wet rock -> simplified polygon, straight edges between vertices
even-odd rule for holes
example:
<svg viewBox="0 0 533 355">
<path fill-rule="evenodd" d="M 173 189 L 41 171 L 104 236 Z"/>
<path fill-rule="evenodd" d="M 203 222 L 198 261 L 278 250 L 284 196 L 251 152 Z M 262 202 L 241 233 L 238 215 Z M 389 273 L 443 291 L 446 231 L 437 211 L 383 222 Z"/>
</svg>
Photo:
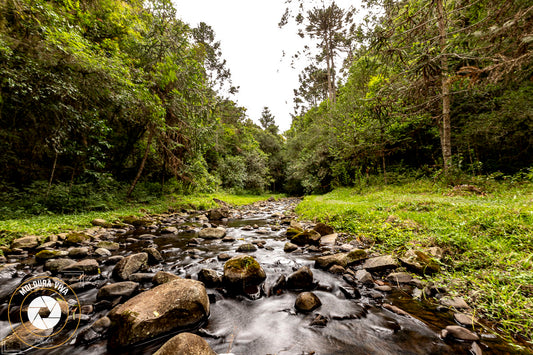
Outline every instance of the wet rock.
<svg viewBox="0 0 533 355">
<path fill-rule="evenodd" d="M 116 264 L 125 258 L 123 257 L 125 256 L 119 255 L 109 256 L 105 261 L 104 264 L 108 265 L 112 265 Z"/>
<path fill-rule="evenodd" d="M 357 299 L 361 298 L 361 295 L 358 289 L 351 287 L 339 286 L 340 291 L 341 291 L 346 298 L 347 299 Z"/>
<path fill-rule="evenodd" d="M 227 234 L 223 239 L 222 237 L 222 242 L 230 243 L 235 241 L 236 240 L 235 237 L 231 236 L 227 236 Z"/>
<path fill-rule="evenodd" d="M 223 238 L 226 234 L 226 230 L 222 227 L 218 227 L 216 228 L 205 228 L 200 231 L 198 235 L 200 238 L 207 239 L 219 239 Z"/>
<path fill-rule="evenodd" d="M 476 342 L 473 342 L 470 350 L 473 355 L 482 355 L 483 353 L 483 352 L 480 347 Z"/>
<path fill-rule="evenodd" d="M 318 245 L 321 237 L 320 234 L 312 230 L 308 231 L 305 231 L 298 234 L 290 238 L 291 243 L 293 243 L 300 246 L 310 244 L 314 245 Z"/>
<path fill-rule="evenodd" d="M 389 281 L 395 284 L 405 283 L 409 283 L 413 280 L 412 276 L 408 273 L 404 272 L 393 272 L 395 273 L 391 273 L 385 278 Z"/>
<path fill-rule="evenodd" d="M 361 249 L 353 248 L 353 246 L 346 256 L 347 257 L 347 261 L 349 265 L 359 262 L 367 258 L 368 256 L 367 252 L 365 250 Z"/>
<path fill-rule="evenodd" d="M 323 327 L 327 326 L 328 320 L 329 322 L 328 318 L 319 314 L 316 315 L 316 316 L 310 324 L 310 326 L 316 326 Z"/>
<path fill-rule="evenodd" d="M 96 247 L 99 248 L 104 248 L 110 251 L 115 251 L 119 249 L 120 247 L 119 243 L 114 242 L 110 241 L 101 241 L 97 243 Z"/>
<path fill-rule="evenodd" d="M 224 269 L 223 282 L 228 288 L 238 290 L 244 290 L 247 286 L 261 284 L 266 278 L 266 274 L 261 265 L 251 256 L 245 255 L 243 256 L 236 256 L 227 261 L 224 265 Z"/>
<path fill-rule="evenodd" d="M 94 255 L 95 254 L 98 256 L 104 257 L 111 256 L 112 254 L 108 249 L 102 248 L 98 248 L 94 251 Z"/>
<path fill-rule="evenodd" d="M 253 252 L 257 250 L 257 247 L 254 245 L 250 243 L 246 243 L 248 244 L 244 244 L 240 245 L 237 249 L 237 252 L 242 252 L 246 253 L 249 252 Z"/>
<path fill-rule="evenodd" d="M 222 261 L 226 261 L 232 258 L 231 257 L 229 254 L 225 253 L 222 253 L 217 256 L 218 261 L 219 260 Z"/>
<path fill-rule="evenodd" d="M 74 271 L 83 273 L 88 274 L 98 274 L 99 272 L 99 266 L 98 262 L 94 259 L 85 259 L 65 267 L 59 270 L 61 272 L 70 272 Z"/>
<path fill-rule="evenodd" d="M 89 236 L 85 234 L 76 232 L 70 232 L 66 237 L 64 244 L 68 246 L 74 246 L 79 245 L 90 242 L 90 236 Z"/>
<path fill-rule="evenodd" d="M 348 264 L 347 254 L 345 253 L 337 253 L 337 254 L 322 256 L 318 257 L 315 261 L 315 267 L 318 268 L 324 269 L 328 269 L 333 265 L 339 265 L 345 268 Z"/>
<path fill-rule="evenodd" d="M 71 258 L 78 259 L 86 257 L 89 253 L 89 249 L 86 247 L 73 247 L 75 248 L 71 248 L 68 252 L 68 256 Z"/>
<path fill-rule="evenodd" d="M 391 287 L 387 285 L 379 285 L 381 286 L 377 286 L 376 285 L 375 290 L 383 292 L 390 292 L 392 291 L 392 287 Z"/>
<path fill-rule="evenodd" d="M 134 344 L 141 341 L 156 337 L 167 332 L 196 326 L 206 319 L 209 314 L 209 300 L 204 285 L 198 281 L 187 279 L 180 279 L 171 281 L 139 294 L 113 309 L 108 316 L 112 323 L 109 330 L 108 345 L 109 349 L 116 349 L 122 346 Z"/>
<path fill-rule="evenodd" d="M 129 276 L 129 281 L 131 281 L 141 283 L 147 283 L 152 282 L 153 278 L 155 275 L 154 273 L 150 273 L 146 272 L 147 273 L 134 273 Z"/>
<path fill-rule="evenodd" d="M 270 295 L 280 295 L 286 287 L 286 283 L 287 284 L 285 275 L 281 274 L 283 275 L 280 275 L 273 285 L 270 292 Z"/>
<path fill-rule="evenodd" d="M 10 248 L 13 249 L 18 249 L 16 248 L 25 249 L 29 249 L 36 248 L 39 244 L 39 238 L 36 236 L 26 236 L 24 237 L 18 238 L 12 241 Z"/>
<path fill-rule="evenodd" d="M 173 274 L 172 273 L 163 271 L 158 271 L 154 276 L 152 280 L 153 284 L 160 285 L 174 280 L 183 279 L 177 275 Z"/>
<path fill-rule="evenodd" d="M 142 253 L 133 254 L 126 257 L 118 262 L 115 266 L 112 273 L 113 277 L 118 280 L 128 280 L 129 276 L 134 273 L 140 270 L 144 266 L 146 266 L 148 258 L 148 254 L 144 252 L 140 252 Z"/>
<path fill-rule="evenodd" d="M 221 284 L 222 280 L 222 278 L 218 275 L 216 271 L 211 269 L 202 269 L 198 274 L 198 281 L 203 282 L 206 287 L 213 288 L 217 287 Z"/>
<path fill-rule="evenodd" d="M 207 216 L 209 220 L 213 220 L 218 221 L 223 219 L 224 218 L 228 218 L 230 215 L 229 210 L 226 208 L 216 208 L 218 209 L 213 209 L 207 212 L 208 216 Z"/>
<path fill-rule="evenodd" d="M 132 225 L 136 227 L 145 227 L 150 226 L 153 222 L 150 218 L 146 217 L 126 216 L 122 217 L 121 218 L 121 219 L 124 223 Z"/>
<path fill-rule="evenodd" d="M 339 265 L 333 265 L 328 269 L 328 273 L 329 272 L 333 274 L 336 274 L 341 275 L 345 272 L 345 268 Z"/>
<path fill-rule="evenodd" d="M 454 313 L 454 320 L 458 323 L 463 326 L 467 326 L 472 327 L 478 322 L 478 318 L 468 314 L 462 313 Z"/>
<path fill-rule="evenodd" d="M 63 251 L 59 250 L 42 250 L 35 254 L 35 258 L 37 262 L 42 263 L 44 263 L 48 260 L 67 256 L 67 253 Z"/>
<path fill-rule="evenodd" d="M 320 245 L 325 245 L 330 246 L 335 245 L 338 236 L 336 233 L 332 233 L 334 234 L 325 235 L 321 237 L 320 241 Z"/>
<path fill-rule="evenodd" d="M 197 335 L 190 333 L 180 333 L 169 340 L 157 351 L 153 355 L 216 355 L 216 353 L 212 350 L 207 342 L 201 337 Z"/>
<path fill-rule="evenodd" d="M 39 250 L 48 249 L 52 249 L 56 247 L 58 244 L 58 242 L 54 241 L 48 241 L 50 242 L 46 242 L 40 245 L 35 249 Z"/>
<path fill-rule="evenodd" d="M 69 259 L 52 259 L 45 262 L 44 269 L 45 271 L 49 271 L 55 274 L 59 272 L 61 270 L 76 263 L 76 261 Z"/>
<path fill-rule="evenodd" d="M 308 290 L 313 289 L 315 285 L 313 281 L 313 274 L 309 267 L 305 266 L 299 269 L 295 272 L 288 276 L 287 281 L 287 289 L 304 290 Z"/>
<path fill-rule="evenodd" d="M 405 267 L 413 272 L 420 274 L 434 274 L 440 272 L 440 267 L 438 263 L 431 256 L 424 252 L 417 250 L 408 250 L 399 260 Z M 440 254 L 442 255 L 442 250 Z"/>
<path fill-rule="evenodd" d="M 440 304 L 447 307 L 458 309 L 467 309 L 471 308 L 469 306 L 462 297 L 444 297 L 440 300 Z"/>
<path fill-rule="evenodd" d="M 305 312 L 309 312 L 321 306 L 323 304 L 320 300 L 314 293 L 310 292 L 303 292 L 299 294 L 298 295 L 295 302 L 295 307 L 298 311 Z"/>
<path fill-rule="evenodd" d="M 106 285 L 99 289 L 97 295 L 97 300 L 112 300 L 118 297 L 124 297 L 124 299 L 129 298 L 138 291 L 140 286 L 139 283 L 131 281 L 122 281 L 124 282 L 119 282 Z"/>
<path fill-rule="evenodd" d="M 112 223 L 110 223 L 103 219 L 93 219 L 91 222 L 91 223 L 93 226 L 97 226 L 105 228 L 112 228 Z"/>
<path fill-rule="evenodd" d="M 81 330 L 78 334 L 76 338 L 76 344 L 82 344 L 86 345 L 94 342 L 104 337 L 111 323 L 110 319 L 107 317 L 102 317 L 96 321 L 88 327 Z"/>
<path fill-rule="evenodd" d="M 298 249 L 298 247 L 297 245 L 290 242 L 286 242 L 284 246 L 284 252 L 289 253 L 290 253 Z"/>
<path fill-rule="evenodd" d="M 316 226 L 312 229 L 317 232 L 322 236 L 331 235 L 334 233 L 334 228 L 321 222 L 320 222 L 316 224 Z"/>
<path fill-rule="evenodd" d="M 389 269 L 393 269 L 398 267 L 398 263 L 395 258 L 390 255 L 385 255 L 381 256 L 366 259 L 362 267 L 368 271 L 380 271 Z"/>
<path fill-rule="evenodd" d="M 32 346 L 37 345 L 49 336 L 54 332 L 53 328 L 44 330 L 34 327 L 30 322 L 26 322 L 16 327 L 7 337 L 0 341 L 0 349 L 2 349 L 2 352 L 7 352 L 11 350 L 15 353 L 18 353 L 22 350 L 26 349 Z"/>
<path fill-rule="evenodd" d="M 289 228 L 291 228 L 299 231 L 302 232 L 304 231 L 303 225 L 297 221 L 295 220 L 291 220 L 289 224 Z"/>
<path fill-rule="evenodd" d="M 307 251 L 311 253 L 317 253 L 322 251 L 320 247 L 315 245 L 311 245 L 306 248 Z"/>
<path fill-rule="evenodd" d="M 405 316 L 409 316 L 411 315 L 407 312 L 396 306 L 390 304 L 384 303 L 382 306 L 382 307 L 395 313 L 399 315 Z"/>
<path fill-rule="evenodd" d="M 463 327 L 456 325 L 450 325 L 445 328 L 442 332 L 442 337 L 445 338 L 452 338 L 467 341 L 475 341 L 479 340 L 479 336 L 473 332 Z"/>
<path fill-rule="evenodd" d="M 156 248 L 152 247 L 147 247 L 149 248 L 144 248 L 140 251 L 147 253 L 148 255 L 148 264 L 151 265 L 156 265 L 162 262 L 163 258 L 161 254 Z"/>
<path fill-rule="evenodd" d="M 290 239 L 290 238 L 295 236 L 303 232 L 303 230 L 292 228 L 288 228 L 286 231 L 285 235 Z"/>
</svg>

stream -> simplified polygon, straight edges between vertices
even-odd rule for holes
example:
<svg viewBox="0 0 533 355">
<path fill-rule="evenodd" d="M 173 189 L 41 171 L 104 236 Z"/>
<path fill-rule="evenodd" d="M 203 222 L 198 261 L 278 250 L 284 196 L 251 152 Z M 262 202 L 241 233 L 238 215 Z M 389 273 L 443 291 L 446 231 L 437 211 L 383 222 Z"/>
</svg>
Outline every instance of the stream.
<svg viewBox="0 0 533 355">
<path fill-rule="evenodd" d="M 210 316 L 200 328 L 191 331 L 203 337 L 217 354 L 451 354 L 475 354 L 472 342 L 443 339 L 440 331 L 447 326 L 455 324 L 452 312 L 412 297 L 417 288 L 412 285 L 393 285 L 391 292 L 378 291 L 371 285 L 357 285 L 360 296 L 348 297 L 344 291 L 352 286 L 341 276 L 314 267 L 316 257 L 334 248 L 326 245 L 315 249 L 301 248 L 291 253 L 284 252 L 287 224 L 279 224 L 284 214 L 292 209 L 297 201 L 287 199 L 279 201 L 259 204 L 247 210 L 242 210 L 222 222 L 212 222 L 226 227 L 225 239 L 200 240 L 197 232 L 208 222 L 197 215 L 180 214 L 163 219 L 164 227 L 176 227 L 177 233 L 163 233 L 160 225 L 156 229 L 140 227 L 115 233 L 111 240 L 119 243 L 121 248 L 111 253 L 115 255 L 129 255 L 150 246 L 156 247 L 165 260 L 143 272 L 151 275 L 158 271 L 168 271 L 184 278 L 196 278 L 201 269 L 212 269 L 222 276 L 224 264 L 219 258 L 220 254 L 241 255 L 236 250 L 240 245 L 250 243 L 258 246 L 257 251 L 249 252 L 260 264 L 266 273 L 266 279 L 258 292 L 249 296 L 229 294 L 222 288 L 206 288 L 210 301 Z M 12 332 L 7 317 L 9 296 L 26 275 L 43 274 L 43 266 L 37 263 L 31 252 L 8 260 L 14 266 L 11 273 L 6 270 L 0 271 L 0 340 Z M 117 351 L 109 351 L 105 337 L 88 344 L 77 344 L 74 337 L 64 344 L 49 350 L 30 348 L 20 352 L 31 354 L 152 354 L 175 333 L 138 344 L 134 347 Z M 280 275 L 287 276 L 306 265 L 311 269 L 316 286 L 312 292 L 323 302 L 320 307 L 308 313 L 297 312 L 294 306 L 298 291 L 270 292 Z M 109 257 L 94 257 L 100 264 L 101 273 L 88 279 L 88 286 L 75 290 L 81 305 L 96 305 L 97 288 L 109 281 L 114 265 L 105 262 Z M 477 348 L 484 354 L 514 354 L 518 351 L 500 338 L 483 330 L 476 329 L 481 335 Z M 109 309 L 96 308 L 83 313 L 78 332 L 108 313 Z M 390 304 L 400 308 L 409 315 L 400 315 L 381 305 Z M 141 290 L 152 288 L 150 281 L 141 281 Z M 66 333 L 74 331 L 66 328 L 62 331 Z"/>
</svg>

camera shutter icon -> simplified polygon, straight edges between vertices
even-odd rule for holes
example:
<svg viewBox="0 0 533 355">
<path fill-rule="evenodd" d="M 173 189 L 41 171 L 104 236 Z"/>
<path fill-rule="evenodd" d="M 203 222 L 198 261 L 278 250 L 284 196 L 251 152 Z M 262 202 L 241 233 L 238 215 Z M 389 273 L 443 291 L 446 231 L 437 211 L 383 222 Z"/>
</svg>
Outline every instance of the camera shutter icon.
<svg viewBox="0 0 533 355">
<path fill-rule="evenodd" d="M 42 330 L 51 329 L 58 324 L 61 318 L 61 309 L 59 304 L 54 298 L 47 296 L 39 296 L 33 300 L 29 305 L 27 313 L 29 320 L 33 326 Z M 41 317 L 40 312 L 41 308 L 47 308 L 49 312 L 48 317 Z"/>
</svg>

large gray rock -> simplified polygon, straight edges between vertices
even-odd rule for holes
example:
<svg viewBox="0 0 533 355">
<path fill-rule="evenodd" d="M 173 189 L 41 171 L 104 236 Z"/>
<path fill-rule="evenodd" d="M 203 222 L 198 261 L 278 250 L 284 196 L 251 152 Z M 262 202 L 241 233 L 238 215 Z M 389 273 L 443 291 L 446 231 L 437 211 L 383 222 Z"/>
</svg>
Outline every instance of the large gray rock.
<svg viewBox="0 0 533 355">
<path fill-rule="evenodd" d="M 330 226 L 320 222 L 316 224 L 316 225 L 313 229 L 317 232 L 322 236 L 331 235 L 335 232 L 334 231 L 333 227 Z"/>
<path fill-rule="evenodd" d="M 148 254 L 144 252 L 127 256 L 119 261 L 115 266 L 112 273 L 113 277 L 118 280 L 128 280 L 130 275 L 140 270 L 144 266 L 146 266 L 148 259 Z"/>
<path fill-rule="evenodd" d="M 109 250 L 112 251 L 118 250 L 120 247 L 119 243 L 110 241 L 101 241 L 97 243 L 96 247 L 99 248 L 104 248 Z"/>
<path fill-rule="evenodd" d="M 314 245 L 318 245 L 320 242 L 321 235 L 317 232 L 313 230 L 308 230 L 310 231 L 305 231 L 298 234 L 290 238 L 291 243 L 302 246 L 303 245 L 311 244 Z"/>
<path fill-rule="evenodd" d="M 324 245 L 331 246 L 335 245 L 336 241 L 338 236 L 337 233 L 333 233 L 328 235 L 323 235 L 320 240 L 320 245 Z"/>
<path fill-rule="evenodd" d="M 226 208 L 216 208 L 218 209 L 213 209 L 207 212 L 209 220 L 221 220 L 224 218 L 228 218 L 230 215 L 229 210 Z"/>
<path fill-rule="evenodd" d="M 10 248 L 13 249 L 19 248 L 24 249 L 31 249 L 37 247 L 39 244 L 39 238 L 36 236 L 27 236 L 19 238 L 18 238 L 12 241 Z"/>
<path fill-rule="evenodd" d="M 69 254 L 67 252 L 59 250 L 42 250 L 35 254 L 35 258 L 37 262 L 44 263 L 48 260 L 58 258 L 65 257 Z"/>
<path fill-rule="evenodd" d="M 212 350 L 207 342 L 201 337 L 197 335 L 190 333 L 180 333 L 169 340 L 157 351 L 153 355 L 216 355 L 216 353 Z"/>
<path fill-rule="evenodd" d="M 57 273 L 61 270 L 71 265 L 76 264 L 76 261 L 69 259 L 64 258 L 66 259 L 55 259 L 47 260 L 45 264 L 44 265 L 44 270 L 52 272 L 53 274 Z"/>
<path fill-rule="evenodd" d="M 141 293 L 113 309 L 108 315 L 112 324 L 109 330 L 108 345 L 109 349 L 117 349 L 123 346 L 134 344 L 168 332 L 197 326 L 208 317 L 210 304 L 205 288 L 201 282 L 189 279 L 179 279 L 165 283 L 147 291 Z"/>
<path fill-rule="evenodd" d="M 139 283 L 130 281 L 122 281 L 124 282 L 119 282 L 106 285 L 99 289 L 97 295 L 97 300 L 112 300 L 118 297 L 124 297 L 126 298 L 131 296 L 139 290 Z"/>
<path fill-rule="evenodd" d="M 226 230 L 225 229 L 221 227 L 216 227 L 218 228 L 205 228 L 200 231 L 198 235 L 200 238 L 209 239 L 219 239 L 223 238 L 226 234 Z"/>
<path fill-rule="evenodd" d="M 219 286 L 222 280 L 222 278 L 218 275 L 216 271 L 211 269 L 202 269 L 198 274 L 198 281 L 202 282 L 207 287 L 211 288 Z"/>
<path fill-rule="evenodd" d="M 223 282 L 228 288 L 238 290 L 244 290 L 246 287 L 259 284 L 266 279 L 266 273 L 258 262 L 251 256 L 247 255 L 233 257 L 224 264 L 224 269 Z"/>
<path fill-rule="evenodd" d="M 26 322 L 18 326 L 6 337 L 0 341 L 0 349 L 8 351 L 12 349 L 17 351 L 18 354 L 20 350 L 26 349 L 41 342 L 53 333 L 55 331 L 52 329 L 48 329 L 42 330 L 33 326 L 30 322 Z"/>
<path fill-rule="evenodd" d="M 380 271 L 389 269 L 393 269 L 398 267 L 398 263 L 396 259 L 390 255 L 381 256 L 370 258 L 365 261 L 362 267 L 368 271 Z"/>
</svg>

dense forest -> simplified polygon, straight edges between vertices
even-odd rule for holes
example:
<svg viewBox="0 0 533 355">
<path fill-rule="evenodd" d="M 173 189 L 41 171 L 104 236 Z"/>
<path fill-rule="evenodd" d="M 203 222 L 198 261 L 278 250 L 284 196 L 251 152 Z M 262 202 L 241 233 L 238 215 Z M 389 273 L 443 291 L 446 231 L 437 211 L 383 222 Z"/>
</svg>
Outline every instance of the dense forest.
<svg viewBox="0 0 533 355">
<path fill-rule="evenodd" d="M 119 195 L 141 199 L 164 193 L 206 192 L 223 189 L 239 192 L 283 191 L 292 194 L 323 192 L 338 186 L 352 186 L 375 176 L 389 184 L 404 176 L 438 178 L 454 185 L 467 176 L 490 173 L 494 177 L 517 174 L 531 180 L 533 161 L 533 49 L 533 7 L 525 0 L 503 2 L 451 0 L 363 1 L 365 17 L 358 16 L 355 8 L 341 9 L 334 3 L 314 7 L 301 1 L 282 15 L 280 26 L 294 21 L 301 36 L 316 43 L 316 48 L 306 47 L 308 65 L 300 76 L 301 86 L 295 90 L 295 110 L 291 128 L 282 134 L 267 106 L 260 117 L 251 117 L 231 99 L 236 91 L 213 28 L 204 23 L 194 28 L 180 21 L 176 9 L 169 0 L 130 1 L 108 0 L 0 0 L 0 139 L 2 143 L 0 187 L 4 214 L 19 208 L 31 213 L 76 211 L 82 209 L 104 209 Z"/>
</svg>

